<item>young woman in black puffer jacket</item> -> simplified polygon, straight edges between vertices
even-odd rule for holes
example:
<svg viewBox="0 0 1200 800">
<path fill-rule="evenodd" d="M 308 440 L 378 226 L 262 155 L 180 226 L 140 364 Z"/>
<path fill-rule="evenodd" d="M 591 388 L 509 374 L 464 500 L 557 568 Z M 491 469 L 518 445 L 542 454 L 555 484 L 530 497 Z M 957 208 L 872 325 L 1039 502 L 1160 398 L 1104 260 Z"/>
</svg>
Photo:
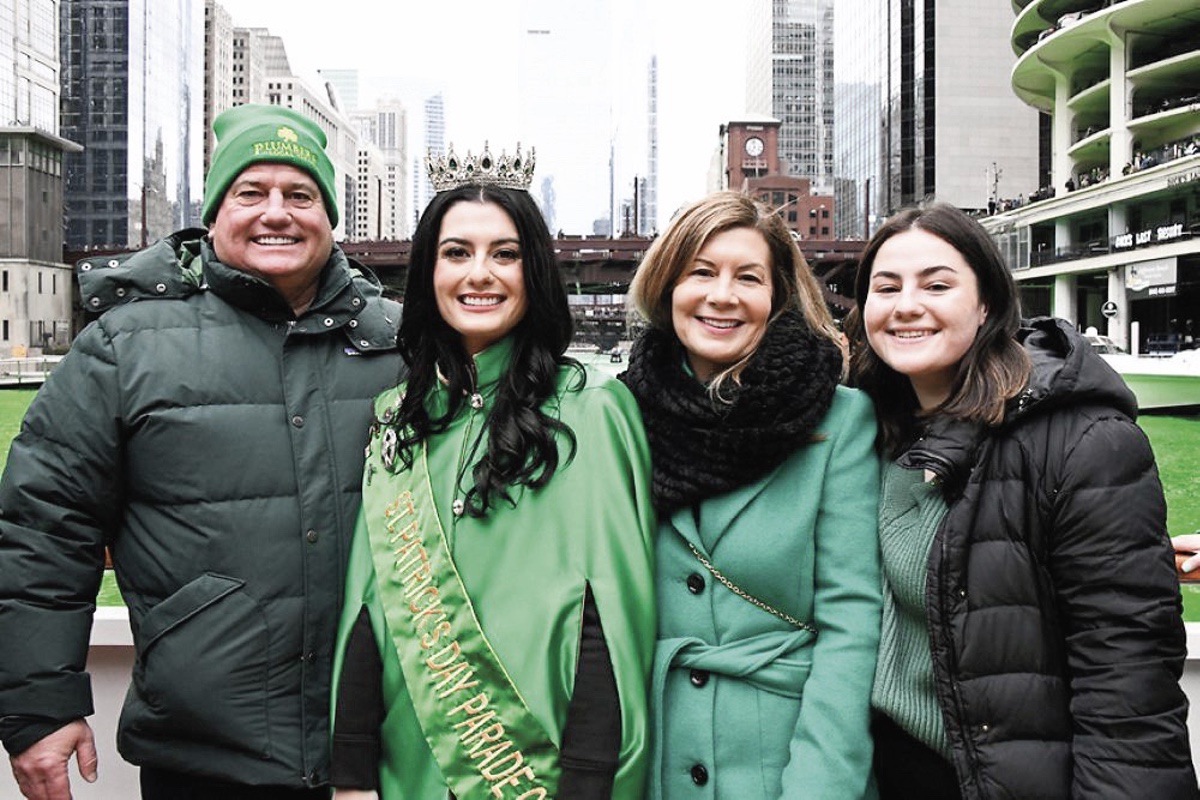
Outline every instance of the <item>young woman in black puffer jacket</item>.
<svg viewBox="0 0 1200 800">
<path fill-rule="evenodd" d="M 1165 523 L 1165 505 L 1151 448 L 1137 425 L 1135 399 L 1119 378 L 1067 323 L 1049 318 L 1021 324 L 1015 285 L 991 239 L 978 223 L 948 205 L 905 211 L 886 222 L 865 248 L 854 288 L 861 316 L 852 327 L 852 381 L 875 399 L 884 461 L 880 519 L 885 595 L 882 643 L 873 697 L 876 777 L 883 799 L 1198 798 L 1186 727 L 1187 701 L 1179 685 L 1186 649 L 1179 594 Z"/>
</svg>

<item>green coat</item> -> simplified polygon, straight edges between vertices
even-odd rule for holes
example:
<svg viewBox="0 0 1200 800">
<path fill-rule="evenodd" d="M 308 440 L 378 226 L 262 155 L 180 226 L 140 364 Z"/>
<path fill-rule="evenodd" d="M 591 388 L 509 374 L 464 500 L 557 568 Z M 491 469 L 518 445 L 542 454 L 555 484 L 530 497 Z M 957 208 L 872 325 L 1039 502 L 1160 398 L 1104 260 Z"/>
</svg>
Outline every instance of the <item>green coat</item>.
<svg viewBox="0 0 1200 800">
<path fill-rule="evenodd" d="M 623 384 L 589 369 L 585 388 L 576 391 L 577 371 L 560 370 L 558 398 L 547 405 L 577 436 L 577 453 L 571 462 L 563 460 L 550 482 L 539 490 L 515 489 L 515 508 L 501 501 L 483 518 L 462 517 L 450 528 L 452 502 L 459 461 L 471 445 L 492 402 L 492 390 L 507 366 L 511 343 L 506 339 L 476 356 L 479 386 L 487 405 L 475 412 L 466 404 L 447 430 L 430 437 L 428 461 L 433 499 L 450 544 L 452 557 L 485 635 L 532 713 L 556 745 L 560 745 L 575 676 L 586 582 L 592 589 L 613 664 L 621 704 L 622 740 L 613 797 L 619 800 L 643 800 L 648 753 L 646 689 L 655 638 L 651 542 L 655 528 L 650 496 L 648 447 L 636 403 Z M 352 625 L 365 603 L 382 655 L 385 704 L 381 790 L 382 800 L 446 800 L 447 788 L 416 717 L 382 607 L 401 602 L 395 576 L 378 577 L 371 559 L 369 534 L 361 517 L 355 534 L 338 650 L 342 653 Z M 389 491 L 371 469 L 380 470 L 378 435 L 367 463 L 366 497 Z M 438 385 L 429 396 L 433 415 L 445 411 L 445 389 Z M 383 394 L 376 405 L 379 416 L 396 403 L 398 389 Z M 460 800 L 492 796 L 486 788 Z"/>
<path fill-rule="evenodd" d="M 879 636 L 881 600 L 877 531 L 878 465 L 873 449 L 875 426 L 869 398 L 854 390 L 838 387 L 833 404 L 817 430 L 821 440 L 803 447 L 763 479 L 701 503 L 698 527 L 691 506 L 660 522 L 657 543 L 659 630 L 652 693 L 657 759 L 650 797 L 743 800 L 766 798 L 852 800 L 864 794 L 870 768 L 869 704 Z M 735 585 L 782 612 L 815 625 L 817 638 L 756 607 L 718 582 L 689 548 L 689 542 Z"/>
<path fill-rule="evenodd" d="M 137 658 L 118 730 L 118 749 L 132 763 L 238 782 L 302 787 L 327 779 L 329 680 L 350 535 L 357 514 L 361 471 L 373 396 L 396 380 L 403 367 L 395 342 L 400 309 L 335 247 L 310 308 L 297 318 L 277 291 L 256 277 L 221 264 L 194 229 L 177 234 L 137 253 L 79 264 L 84 307 L 105 313 L 83 331 L 32 403 L 9 455 L 0 491 L 0 642 L 25 644 L 0 648 L 0 724 L 7 745 L 35 734 L 20 719 L 68 720 L 92 713 L 90 680 L 85 670 L 89 633 L 107 545 L 111 545 L 118 583 L 128 608 Z"/>
</svg>

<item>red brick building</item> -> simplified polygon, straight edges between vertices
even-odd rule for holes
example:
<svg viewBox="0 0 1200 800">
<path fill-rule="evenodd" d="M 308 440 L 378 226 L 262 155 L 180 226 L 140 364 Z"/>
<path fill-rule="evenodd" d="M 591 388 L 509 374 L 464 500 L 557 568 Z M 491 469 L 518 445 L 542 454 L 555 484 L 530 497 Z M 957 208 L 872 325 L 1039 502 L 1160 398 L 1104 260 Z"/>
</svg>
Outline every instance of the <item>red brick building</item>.
<svg viewBox="0 0 1200 800">
<path fill-rule="evenodd" d="M 732 121 L 721 127 L 725 159 L 725 185 L 731 189 L 750 193 L 777 210 L 788 226 L 802 239 L 833 240 L 835 206 L 833 196 L 813 194 L 810 180 L 788 176 L 778 154 L 779 121 L 771 119 Z"/>
</svg>

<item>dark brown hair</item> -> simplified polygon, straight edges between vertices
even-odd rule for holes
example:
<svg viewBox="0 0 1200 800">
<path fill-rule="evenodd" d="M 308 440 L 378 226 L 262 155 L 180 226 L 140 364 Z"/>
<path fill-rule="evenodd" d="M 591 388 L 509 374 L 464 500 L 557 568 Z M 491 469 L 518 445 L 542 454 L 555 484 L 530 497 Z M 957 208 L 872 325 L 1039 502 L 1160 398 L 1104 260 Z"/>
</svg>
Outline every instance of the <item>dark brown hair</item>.
<svg viewBox="0 0 1200 800">
<path fill-rule="evenodd" d="M 863 389 L 873 399 L 880 427 L 879 448 L 887 457 L 894 457 L 908 444 L 920 417 L 936 413 L 996 426 L 1003 420 L 1007 402 L 1025 389 L 1031 368 L 1029 358 L 1015 337 L 1020 326 L 1019 299 L 1013 277 L 988 232 L 975 220 L 947 203 L 935 203 L 903 211 L 886 220 L 866 245 L 857 270 L 854 289 L 858 312 L 847 319 L 847 332 L 851 342 L 850 383 Z M 872 268 L 879 249 L 890 237 L 916 228 L 946 241 L 962 255 L 977 277 L 980 299 L 988 313 L 972 344 L 959 363 L 949 397 L 933 411 L 922 412 L 909 379 L 891 368 L 872 350 L 867 339 L 861 313 L 869 292 Z"/>
</svg>

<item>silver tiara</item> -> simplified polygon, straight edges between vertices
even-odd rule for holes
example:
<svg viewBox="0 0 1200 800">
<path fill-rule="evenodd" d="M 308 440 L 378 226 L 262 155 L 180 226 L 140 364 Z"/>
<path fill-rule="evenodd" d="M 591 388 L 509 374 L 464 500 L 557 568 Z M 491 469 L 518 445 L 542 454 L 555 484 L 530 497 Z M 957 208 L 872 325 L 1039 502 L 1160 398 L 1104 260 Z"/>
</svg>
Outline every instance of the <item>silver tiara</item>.
<svg viewBox="0 0 1200 800">
<path fill-rule="evenodd" d="M 486 141 L 482 152 L 477 158 L 468 151 L 464 159 L 457 156 L 451 143 L 445 155 L 427 154 L 426 167 L 430 182 L 436 192 L 441 192 L 471 184 L 480 184 L 527 191 L 532 180 L 536 162 L 534 149 L 530 148 L 527 156 L 522 156 L 519 142 L 514 156 L 510 157 L 503 152 L 498 159 L 493 158 Z"/>
</svg>

